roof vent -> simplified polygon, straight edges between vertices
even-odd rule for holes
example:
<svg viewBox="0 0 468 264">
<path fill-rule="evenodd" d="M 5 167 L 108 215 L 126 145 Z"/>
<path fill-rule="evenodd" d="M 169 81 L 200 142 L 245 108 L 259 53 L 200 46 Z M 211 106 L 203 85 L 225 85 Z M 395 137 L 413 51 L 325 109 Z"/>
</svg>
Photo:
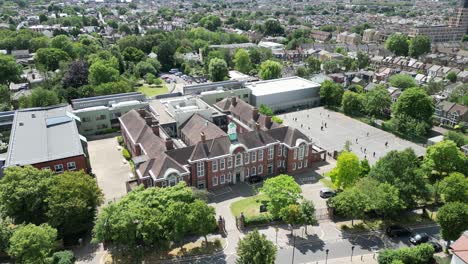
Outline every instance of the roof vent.
<svg viewBox="0 0 468 264">
<path fill-rule="evenodd" d="M 25 123 L 21 122 L 20 121 L 19 126 L 23 126 L 24 124 Z"/>
<path fill-rule="evenodd" d="M 34 114 L 30 115 L 33 117 L 31 118 L 36 118 L 36 115 Z"/>
</svg>

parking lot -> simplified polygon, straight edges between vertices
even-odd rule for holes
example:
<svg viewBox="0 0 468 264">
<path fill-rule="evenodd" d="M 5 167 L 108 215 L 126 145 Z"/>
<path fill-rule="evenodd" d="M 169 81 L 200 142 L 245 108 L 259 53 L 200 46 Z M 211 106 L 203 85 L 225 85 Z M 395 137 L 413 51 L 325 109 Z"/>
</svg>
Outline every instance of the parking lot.
<svg viewBox="0 0 468 264">
<path fill-rule="evenodd" d="M 412 147 L 418 156 L 424 155 L 426 151 L 424 147 L 397 137 L 392 134 L 374 127 L 337 112 L 327 110 L 322 107 L 308 109 L 279 115 L 286 125 L 299 129 L 308 136 L 319 146 L 330 152 L 343 150 L 346 140 L 351 142 L 351 149 L 361 159 L 367 158 L 370 164 L 374 164 L 377 160 L 392 150 L 402 150 Z"/>
</svg>

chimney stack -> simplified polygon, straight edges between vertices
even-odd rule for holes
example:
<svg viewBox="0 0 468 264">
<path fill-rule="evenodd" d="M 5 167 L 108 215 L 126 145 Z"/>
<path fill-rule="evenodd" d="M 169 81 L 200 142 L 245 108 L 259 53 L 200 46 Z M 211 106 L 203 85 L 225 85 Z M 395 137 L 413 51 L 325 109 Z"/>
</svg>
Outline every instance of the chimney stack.
<svg viewBox="0 0 468 264">
<path fill-rule="evenodd" d="M 233 96 L 231 99 L 231 102 L 233 106 L 236 106 L 237 102 L 237 97 Z"/>
<path fill-rule="evenodd" d="M 259 112 L 258 108 L 254 107 L 252 111 L 252 117 L 254 121 L 258 120 L 259 116 Z"/>
<path fill-rule="evenodd" d="M 140 116 L 144 118 L 145 118 L 147 113 L 145 109 L 139 109 L 137 110 Z"/>
<path fill-rule="evenodd" d="M 160 136 L 159 129 L 159 124 L 157 122 L 153 122 L 151 126 L 151 128 L 154 134 L 159 137 Z"/>
<path fill-rule="evenodd" d="M 147 125 L 151 127 L 151 126 L 153 123 L 153 118 L 151 116 L 147 116 L 144 118 Z"/>
<path fill-rule="evenodd" d="M 272 125 L 272 117 L 270 116 L 265 116 L 265 127 L 268 129 L 270 129 Z"/>
<path fill-rule="evenodd" d="M 204 143 L 206 140 L 206 136 L 204 132 L 202 132 L 200 133 L 201 137 L 201 141 Z"/>
<path fill-rule="evenodd" d="M 166 138 L 165 142 L 166 148 L 166 150 L 171 150 L 175 147 L 173 147 L 173 142 L 171 138 Z"/>
</svg>

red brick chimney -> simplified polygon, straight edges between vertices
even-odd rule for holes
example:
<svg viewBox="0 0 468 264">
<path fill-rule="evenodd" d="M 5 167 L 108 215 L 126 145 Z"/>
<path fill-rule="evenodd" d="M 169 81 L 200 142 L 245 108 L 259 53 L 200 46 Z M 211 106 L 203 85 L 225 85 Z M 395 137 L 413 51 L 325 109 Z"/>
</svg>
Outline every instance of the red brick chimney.
<svg viewBox="0 0 468 264">
<path fill-rule="evenodd" d="M 270 129 L 272 125 L 272 117 L 270 116 L 265 116 L 265 127 L 268 129 Z"/>
<path fill-rule="evenodd" d="M 145 109 L 139 109 L 137 110 L 140 116 L 144 118 L 146 117 L 147 113 Z"/>
<path fill-rule="evenodd" d="M 237 96 L 236 98 L 235 96 L 231 98 L 231 104 L 234 106 L 236 106 L 237 102 Z"/>
<path fill-rule="evenodd" d="M 254 121 L 258 120 L 259 116 L 259 112 L 258 108 L 254 107 L 252 110 L 252 118 Z"/>
<path fill-rule="evenodd" d="M 159 129 L 159 124 L 157 123 L 153 123 L 151 126 L 152 130 L 155 135 L 159 137 L 160 136 Z"/>
<path fill-rule="evenodd" d="M 171 138 L 168 138 L 165 140 L 166 150 L 171 150 L 175 147 L 173 147 L 173 142 Z"/>
<path fill-rule="evenodd" d="M 201 140 L 204 144 L 206 140 L 206 136 L 204 132 L 202 132 L 200 133 L 201 137 Z"/>
<path fill-rule="evenodd" d="M 142 154 L 142 152 L 140 144 L 136 144 L 134 147 L 135 153 L 132 155 L 137 156 L 141 156 Z"/>
<path fill-rule="evenodd" d="M 147 116 L 144 118 L 147 125 L 151 127 L 151 126 L 153 123 L 153 118 L 151 116 Z"/>
</svg>

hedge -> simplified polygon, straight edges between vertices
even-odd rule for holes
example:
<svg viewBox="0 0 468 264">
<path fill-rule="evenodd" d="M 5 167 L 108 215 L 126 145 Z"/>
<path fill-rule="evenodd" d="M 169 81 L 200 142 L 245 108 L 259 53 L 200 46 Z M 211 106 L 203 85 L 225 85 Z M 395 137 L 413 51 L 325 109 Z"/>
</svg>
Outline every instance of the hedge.
<svg viewBox="0 0 468 264">
<path fill-rule="evenodd" d="M 413 264 L 424 264 L 431 263 L 432 258 L 434 253 L 434 249 L 432 245 L 426 243 L 413 247 L 408 247 L 397 249 L 387 249 L 381 252 L 378 257 L 378 264 L 392 264 L 396 263 Z"/>
<path fill-rule="evenodd" d="M 125 148 L 123 148 L 122 151 L 122 153 L 124 157 L 126 160 L 130 160 L 131 159 L 131 155 L 129 151 Z"/>
<path fill-rule="evenodd" d="M 262 214 L 254 216 L 245 217 L 245 221 L 244 224 L 245 226 L 258 225 L 267 224 L 273 221 L 274 220 L 271 214 L 265 213 L 266 214 Z"/>
</svg>

